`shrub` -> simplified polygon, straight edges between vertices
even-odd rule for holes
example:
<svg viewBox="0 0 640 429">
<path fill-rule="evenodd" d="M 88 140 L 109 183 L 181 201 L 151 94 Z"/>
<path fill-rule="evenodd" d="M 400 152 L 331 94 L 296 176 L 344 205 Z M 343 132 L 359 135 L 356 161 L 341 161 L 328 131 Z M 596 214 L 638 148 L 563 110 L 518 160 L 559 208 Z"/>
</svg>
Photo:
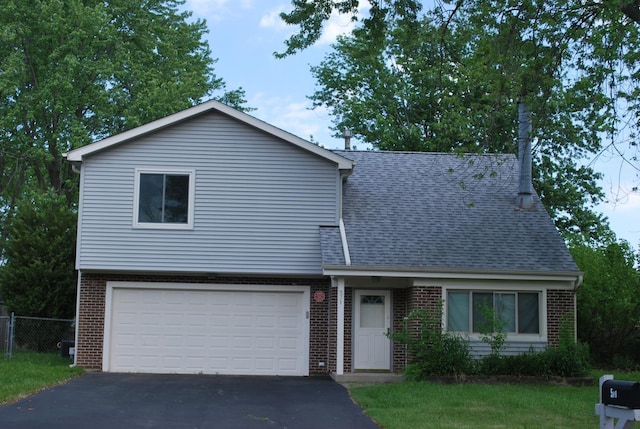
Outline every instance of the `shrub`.
<svg viewBox="0 0 640 429">
<path fill-rule="evenodd" d="M 389 332 L 388 336 L 393 340 L 406 346 L 412 361 L 407 366 L 405 374 L 409 380 L 422 380 L 431 376 L 491 375 L 524 376 L 557 376 L 572 377 L 588 375 L 591 368 L 589 349 L 587 345 L 575 342 L 570 324 L 571 316 L 561 323 L 560 346 L 549 348 L 543 351 L 536 351 L 532 349 L 525 353 L 517 355 L 503 355 L 499 353 L 505 343 L 506 337 L 499 325 L 494 325 L 483 334 L 482 340 L 490 344 L 492 352 L 488 355 L 476 360 L 471 355 L 468 340 L 459 335 L 441 331 L 441 311 L 431 314 L 423 310 L 418 310 L 411 313 L 405 318 L 402 329 L 396 332 Z M 496 320 L 493 316 L 486 320 Z"/>
<path fill-rule="evenodd" d="M 404 321 L 402 330 L 389 333 L 389 337 L 395 341 L 406 345 L 412 361 L 407 367 L 405 373 L 408 379 L 420 380 L 430 376 L 459 375 L 472 373 L 474 369 L 474 363 L 470 353 L 468 341 L 461 337 L 447 332 L 442 332 L 439 314 L 429 315 L 425 310 L 418 310 L 411 313 Z"/>
</svg>

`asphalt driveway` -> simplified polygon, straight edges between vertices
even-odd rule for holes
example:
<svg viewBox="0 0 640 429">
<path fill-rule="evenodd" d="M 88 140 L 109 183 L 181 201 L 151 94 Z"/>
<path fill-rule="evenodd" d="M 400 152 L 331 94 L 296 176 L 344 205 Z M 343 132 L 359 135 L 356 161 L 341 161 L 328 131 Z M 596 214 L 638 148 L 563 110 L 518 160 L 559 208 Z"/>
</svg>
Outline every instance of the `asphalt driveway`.
<svg viewBox="0 0 640 429">
<path fill-rule="evenodd" d="M 349 397 L 346 389 L 328 378 L 306 377 L 260 377 L 197 375 L 161 375 L 89 373 L 65 384 L 48 389 L 14 403 L 0 407 L 0 428 L 27 429 L 175 428 L 203 429 L 210 428 L 274 428 L 379 429 Z"/>
</svg>

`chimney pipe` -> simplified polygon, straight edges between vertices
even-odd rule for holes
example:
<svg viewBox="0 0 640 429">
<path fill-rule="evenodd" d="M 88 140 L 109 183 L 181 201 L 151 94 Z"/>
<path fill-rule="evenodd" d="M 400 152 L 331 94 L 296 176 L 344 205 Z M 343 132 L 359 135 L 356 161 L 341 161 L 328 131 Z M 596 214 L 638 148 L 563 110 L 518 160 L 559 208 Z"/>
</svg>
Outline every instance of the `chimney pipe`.
<svg viewBox="0 0 640 429">
<path fill-rule="evenodd" d="M 351 149 L 350 140 L 352 136 L 352 134 L 351 130 L 345 127 L 343 133 L 343 134 L 345 141 L 345 150 L 347 150 L 347 151 Z"/>
<path fill-rule="evenodd" d="M 534 200 L 533 199 L 532 170 L 531 137 L 532 128 L 531 119 L 531 113 L 527 105 L 521 100 L 518 104 L 518 118 L 519 126 L 518 137 L 519 189 L 517 199 L 517 205 L 519 209 L 529 209 L 533 207 Z"/>
</svg>

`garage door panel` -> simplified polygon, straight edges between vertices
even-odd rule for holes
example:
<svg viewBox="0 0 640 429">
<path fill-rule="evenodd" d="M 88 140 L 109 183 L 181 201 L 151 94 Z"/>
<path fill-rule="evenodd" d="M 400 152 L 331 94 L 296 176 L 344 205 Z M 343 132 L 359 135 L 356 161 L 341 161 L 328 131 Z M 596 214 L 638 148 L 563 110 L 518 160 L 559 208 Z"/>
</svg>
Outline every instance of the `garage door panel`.
<svg viewBox="0 0 640 429">
<path fill-rule="evenodd" d="M 301 291 L 284 291 L 167 290 L 124 288 L 114 288 L 112 293 L 110 343 L 108 366 L 104 370 L 120 372 L 252 374 L 269 375 L 306 375 L 306 359 L 308 355 L 308 336 L 305 312 L 305 294 Z"/>
</svg>

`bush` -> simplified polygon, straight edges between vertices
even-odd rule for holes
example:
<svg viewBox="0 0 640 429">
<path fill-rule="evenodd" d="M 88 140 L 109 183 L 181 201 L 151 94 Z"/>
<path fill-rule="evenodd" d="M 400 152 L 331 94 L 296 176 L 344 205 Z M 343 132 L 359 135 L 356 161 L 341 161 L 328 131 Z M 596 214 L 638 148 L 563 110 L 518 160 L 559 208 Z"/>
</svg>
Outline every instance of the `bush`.
<svg viewBox="0 0 640 429">
<path fill-rule="evenodd" d="M 479 359 L 474 359 L 471 355 L 468 340 L 458 335 L 441 331 L 441 313 L 430 314 L 423 310 L 411 312 L 404 320 L 402 329 L 397 332 L 390 332 L 388 337 L 397 342 L 406 345 L 412 361 L 407 366 L 405 374 L 409 380 L 423 380 L 430 376 L 493 375 L 520 376 L 555 376 L 570 377 L 587 376 L 591 369 L 590 355 L 588 346 L 574 341 L 569 319 L 562 322 L 560 336 L 560 343 L 558 347 L 550 347 L 543 351 L 530 350 L 524 354 L 504 356 L 498 353 L 504 341 L 496 348 L 492 347 L 492 353 Z M 499 337 L 493 333 L 490 338 Z M 498 328 L 496 333 L 502 332 Z M 489 338 L 488 334 L 483 336 Z"/>
<path fill-rule="evenodd" d="M 405 374 L 408 379 L 420 380 L 429 376 L 444 375 L 455 375 L 470 374 L 474 372 L 474 363 L 470 353 L 468 341 L 461 337 L 447 332 L 442 332 L 439 315 L 429 315 L 425 310 L 413 311 L 404 321 L 403 328 L 400 332 L 390 332 L 389 337 L 395 341 L 406 345 L 412 361 L 407 367 Z"/>
</svg>

